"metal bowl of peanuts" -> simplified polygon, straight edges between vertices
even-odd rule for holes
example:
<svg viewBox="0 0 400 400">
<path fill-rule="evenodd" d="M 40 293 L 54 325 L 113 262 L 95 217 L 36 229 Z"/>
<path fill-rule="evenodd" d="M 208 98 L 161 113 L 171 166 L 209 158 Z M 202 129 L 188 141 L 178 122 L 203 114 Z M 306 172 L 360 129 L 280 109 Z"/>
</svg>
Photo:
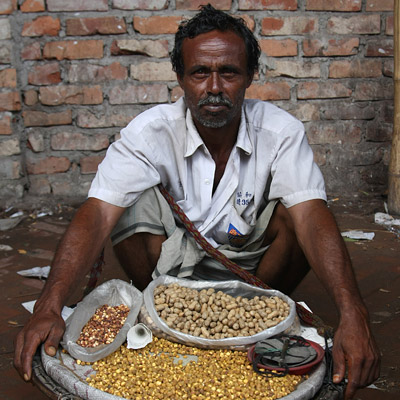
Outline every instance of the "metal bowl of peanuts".
<svg viewBox="0 0 400 400">
<path fill-rule="evenodd" d="M 161 276 L 152 282 L 143 293 L 144 303 L 139 316 L 140 321 L 151 327 L 153 334 L 181 343 L 206 348 L 228 348 L 245 349 L 256 342 L 285 331 L 293 324 L 295 317 L 295 305 L 291 299 L 278 291 L 261 289 L 238 281 L 208 282 L 202 281 L 194 281 L 166 276 Z"/>
</svg>

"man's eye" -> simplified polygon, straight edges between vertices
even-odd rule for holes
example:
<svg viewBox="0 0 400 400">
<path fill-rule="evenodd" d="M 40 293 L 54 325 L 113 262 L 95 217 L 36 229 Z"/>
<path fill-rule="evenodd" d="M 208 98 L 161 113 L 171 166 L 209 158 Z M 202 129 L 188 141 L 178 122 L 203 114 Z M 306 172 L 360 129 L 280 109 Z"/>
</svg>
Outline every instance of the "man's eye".
<svg viewBox="0 0 400 400">
<path fill-rule="evenodd" d="M 221 70 L 221 75 L 225 77 L 232 77 L 236 75 L 236 72 L 233 70 L 223 70 L 222 72 Z"/>
<path fill-rule="evenodd" d="M 199 69 L 199 70 L 194 71 L 194 76 L 199 77 L 203 77 L 207 75 L 207 71 L 203 69 Z"/>
</svg>

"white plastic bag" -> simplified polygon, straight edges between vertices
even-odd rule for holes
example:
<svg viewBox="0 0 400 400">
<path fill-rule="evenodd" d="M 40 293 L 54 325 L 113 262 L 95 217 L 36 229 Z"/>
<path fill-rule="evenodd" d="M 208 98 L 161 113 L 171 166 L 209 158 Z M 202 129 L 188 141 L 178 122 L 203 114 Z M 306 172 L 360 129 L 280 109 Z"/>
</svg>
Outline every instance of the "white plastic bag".
<svg viewBox="0 0 400 400">
<path fill-rule="evenodd" d="M 165 275 L 162 275 L 150 283 L 143 293 L 144 304 L 141 310 L 139 317 L 140 321 L 147 325 L 152 330 L 154 335 L 160 337 L 173 341 L 196 347 L 216 349 L 221 349 L 228 348 L 236 350 L 245 350 L 251 345 L 257 342 L 291 329 L 294 324 L 296 315 L 295 308 L 295 303 L 287 296 L 278 291 L 262 289 L 246 283 L 238 281 L 199 281 L 177 278 Z M 209 339 L 186 334 L 174 329 L 171 329 L 162 318 L 160 318 L 155 308 L 153 292 L 158 285 L 167 285 L 176 283 L 182 286 L 199 290 L 213 288 L 217 291 L 220 290 L 234 297 L 240 296 L 250 298 L 257 296 L 277 296 L 289 304 L 290 310 L 288 317 L 277 325 L 251 336 L 247 336 L 218 339 Z"/>
<path fill-rule="evenodd" d="M 130 284 L 121 280 L 115 279 L 106 282 L 99 286 L 90 293 L 79 303 L 74 311 L 66 321 L 66 330 L 61 344 L 68 353 L 76 359 L 86 362 L 94 362 L 114 352 L 125 342 L 128 330 L 136 324 L 138 315 L 143 302 L 143 297 L 142 292 Z M 76 343 L 84 326 L 93 315 L 97 309 L 104 304 L 111 306 L 115 306 L 123 304 L 129 307 L 130 311 L 123 326 L 114 339 L 110 344 L 103 344 L 92 348 L 80 346 Z"/>
</svg>

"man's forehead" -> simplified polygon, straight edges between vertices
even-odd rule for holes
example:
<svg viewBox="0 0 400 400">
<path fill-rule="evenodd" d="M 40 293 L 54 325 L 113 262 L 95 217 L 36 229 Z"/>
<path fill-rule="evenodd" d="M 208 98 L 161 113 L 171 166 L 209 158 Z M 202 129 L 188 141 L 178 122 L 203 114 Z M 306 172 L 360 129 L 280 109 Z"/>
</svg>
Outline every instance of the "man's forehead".
<svg viewBox="0 0 400 400">
<path fill-rule="evenodd" d="M 183 42 L 182 51 L 184 58 L 190 57 L 191 58 L 196 58 L 202 55 L 202 53 L 218 56 L 226 54 L 230 56 L 240 57 L 240 55 L 246 56 L 245 44 L 243 39 L 235 33 L 231 31 L 220 31 L 214 30 L 209 32 L 200 34 L 193 38 L 185 38 Z"/>
</svg>

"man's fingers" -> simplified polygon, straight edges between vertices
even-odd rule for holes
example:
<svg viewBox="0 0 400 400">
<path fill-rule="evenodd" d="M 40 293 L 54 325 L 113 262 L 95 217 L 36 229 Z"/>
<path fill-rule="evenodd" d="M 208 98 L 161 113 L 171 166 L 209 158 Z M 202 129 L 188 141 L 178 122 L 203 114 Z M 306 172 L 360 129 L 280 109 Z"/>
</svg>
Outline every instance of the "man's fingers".
<svg viewBox="0 0 400 400">
<path fill-rule="evenodd" d="M 344 378 L 346 370 L 346 361 L 344 355 L 344 354 L 341 349 L 338 349 L 334 347 L 332 352 L 333 360 L 333 382 L 337 384 L 341 382 Z"/>
<path fill-rule="evenodd" d="M 32 372 L 32 363 L 33 357 L 38 347 L 41 342 L 39 335 L 30 335 L 30 338 L 26 337 L 24 342 L 24 346 L 22 350 L 21 357 L 22 375 L 25 380 L 30 380 Z"/>
<path fill-rule="evenodd" d="M 62 326 L 62 328 L 57 325 L 55 325 L 51 330 L 46 340 L 45 341 L 44 346 L 46 353 L 50 356 L 55 356 L 58 347 L 64 332 L 64 328 Z"/>
<path fill-rule="evenodd" d="M 23 341 L 23 336 L 20 331 L 20 333 L 15 337 L 14 342 L 14 365 L 17 370 L 21 376 L 23 376 L 22 363 L 21 358 L 24 340 Z"/>
<path fill-rule="evenodd" d="M 345 399 L 352 399 L 354 396 L 357 390 L 360 386 L 361 378 L 361 373 L 363 369 L 363 359 L 358 359 L 350 358 L 348 361 L 348 380 L 345 393 Z"/>
</svg>

